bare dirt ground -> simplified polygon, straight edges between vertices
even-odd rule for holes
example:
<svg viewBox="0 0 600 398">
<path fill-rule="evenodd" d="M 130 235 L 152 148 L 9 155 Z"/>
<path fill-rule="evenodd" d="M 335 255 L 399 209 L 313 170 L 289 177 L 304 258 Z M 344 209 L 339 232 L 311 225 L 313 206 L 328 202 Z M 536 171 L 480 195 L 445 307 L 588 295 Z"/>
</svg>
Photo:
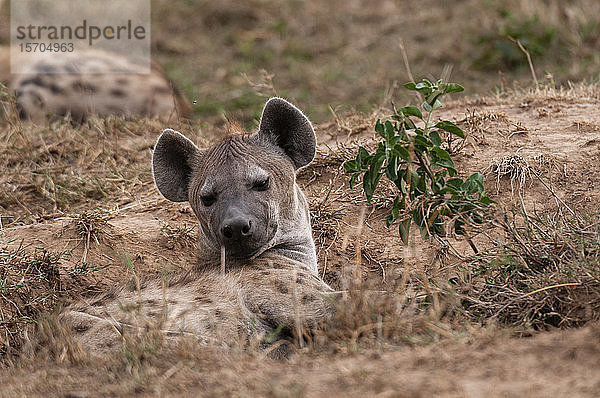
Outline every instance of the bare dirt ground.
<svg viewBox="0 0 600 398">
<path fill-rule="evenodd" d="M 311 204 L 321 274 L 336 289 L 349 289 L 337 319 L 303 348 L 295 343 L 295 354 L 282 362 L 267 358 L 260 352 L 196 347 L 192 341 L 168 342 L 141 335 L 125 344 L 122 352 L 95 359 L 69 344 L 61 329 L 43 315 L 76 300 L 80 300 L 117 284 L 130 283 L 136 277 L 159 277 L 194 266 L 195 218 L 187 205 L 166 202 L 152 186 L 149 149 L 162 128 L 156 121 L 110 119 L 90 123 L 78 129 L 59 124 L 47 129 L 17 124 L 5 126 L 2 141 L 2 310 L 4 360 L 0 396 L 178 395 L 196 396 L 600 396 L 600 277 L 596 235 L 584 235 L 599 229 L 594 217 L 599 196 L 600 104 L 597 86 L 583 86 L 563 91 L 551 89 L 448 103 L 438 116 L 454 120 L 469 136 L 455 156 L 457 168 L 466 174 L 482 170 L 486 175 L 486 187 L 498 205 L 485 229 L 474 231 L 473 239 L 483 254 L 475 256 L 464 240 L 423 241 L 416 231 L 408 249 L 402 245 L 395 228 L 385 229 L 384 217 L 389 206 L 384 194 L 368 206 L 359 189 L 350 190 L 341 162 L 356 156 L 355 140 L 369 146 L 375 137 L 372 127 L 375 117 L 352 115 L 316 127 L 320 151 L 315 162 L 298 175 Z M 583 237 L 589 236 L 590 245 L 568 240 L 573 234 L 567 222 L 546 231 L 550 238 L 534 239 L 502 228 L 503 215 L 511 210 L 549 216 L 551 220 L 585 219 Z M 225 132 L 207 127 L 174 125 L 200 143 L 216 138 Z M 385 297 L 370 301 L 352 293 L 357 285 Z M 543 269 L 535 260 L 560 259 Z M 89 180 L 78 176 L 93 176 L 98 186 L 90 186 Z M 511 258 L 505 248 L 515 248 Z"/>
<path fill-rule="evenodd" d="M 390 350 L 370 350 L 332 356 L 299 353 L 289 361 L 279 362 L 247 355 L 217 352 L 207 349 L 201 353 L 190 354 L 179 350 L 164 350 L 155 358 L 149 359 L 144 372 L 130 374 L 128 369 L 112 360 L 71 365 L 41 362 L 20 364 L 2 372 L 2 397 L 43 395 L 80 397 L 114 395 L 127 396 L 139 393 L 143 395 L 225 396 L 309 397 L 332 396 L 421 397 L 434 396 L 457 397 L 541 397 L 556 396 L 593 397 L 599 394 L 600 363 L 599 332 L 597 325 L 578 330 L 546 333 L 531 339 L 510 339 L 496 335 L 475 337 L 462 342 L 446 341 L 423 347 L 401 347 Z"/>
</svg>

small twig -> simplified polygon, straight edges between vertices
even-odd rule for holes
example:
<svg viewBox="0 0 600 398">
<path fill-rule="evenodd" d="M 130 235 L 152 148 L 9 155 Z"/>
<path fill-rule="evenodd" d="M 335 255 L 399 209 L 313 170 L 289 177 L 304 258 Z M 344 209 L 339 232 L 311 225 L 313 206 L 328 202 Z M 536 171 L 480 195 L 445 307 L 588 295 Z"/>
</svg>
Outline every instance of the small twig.
<svg viewBox="0 0 600 398">
<path fill-rule="evenodd" d="M 537 78 L 535 72 L 530 54 L 524 47 L 520 41 L 520 40 L 514 38 L 510 36 L 507 37 L 512 41 L 517 44 L 521 51 L 526 55 L 527 59 L 533 79 L 537 90 L 539 89 L 539 86 Z"/>
<path fill-rule="evenodd" d="M 467 235 L 465 235 L 465 237 L 468 243 L 473 251 L 475 255 L 479 254 L 479 252 L 477 248 L 471 238 Z"/>
<path fill-rule="evenodd" d="M 360 211 L 358 223 L 356 233 L 355 261 L 354 278 L 356 283 L 360 281 L 361 277 L 361 273 L 362 257 L 361 248 L 360 246 L 361 242 L 360 240 L 365 220 L 366 211 L 366 207 L 362 207 Z"/>
<path fill-rule="evenodd" d="M 225 247 L 223 244 L 221 247 L 221 274 L 225 274 Z"/>
<path fill-rule="evenodd" d="M 83 260 L 82 258 L 83 263 L 85 263 L 87 259 L 87 256 L 89 249 L 91 234 L 91 233 L 88 229 L 86 236 L 86 238 L 84 247 Z"/>
<path fill-rule="evenodd" d="M 497 317 L 500 313 L 510 305 L 517 301 L 532 295 L 543 291 L 561 287 L 572 286 L 580 286 L 582 283 L 564 283 L 555 285 L 547 286 L 522 295 L 518 297 L 513 299 L 506 304 L 497 311 L 490 319 Z"/>
<path fill-rule="evenodd" d="M 432 172 L 429 168 L 429 167 L 424 161 L 422 157 L 418 152 L 414 151 L 414 152 L 416 155 L 420 165 L 422 166 L 427 173 L 429 177 L 430 177 L 432 181 L 435 181 L 435 178 Z"/>
<path fill-rule="evenodd" d="M 298 341 L 298 346 L 303 349 L 304 344 L 303 340 L 302 327 L 300 316 L 300 312 L 299 305 L 297 290 L 297 271 L 295 268 L 292 279 L 293 289 L 292 288 L 293 293 L 294 307 L 295 320 L 295 324 Z"/>
<path fill-rule="evenodd" d="M 411 71 L 410 67 L 406 50 L 402 39 L 400 39 L 398 43 L 403 59 L 406 71 L 409 78 L 411 82 L 415 82 L 414 78 Z M 419 92 L 415 90 L 415 94 L 419 102 L 423 100 L 422 99 Z"/>
<path fill-rule="evenodd" d="M 525 294 L 518 298 L 521 299 L 527 297 L 536 293 L 555 288 L 570 286 L 579 286 L 582 284 L 580 283 L 562 283 L 564 284 L 560 284 L 549 286 L 544 287 Z"/>
<path fill-rule="evenodd" d="M 579 219 L 579 216 L 560 198 L 556 195 L 556 194 L 543 180 L 534 170 L 530 170 L 533 175 L 544 185 L 557 201 L 559 201 L 571 214 L 575 216 Z"/>
<path fill-rule="evenodd" d="M 6 237 L 3 226 L 2 220 L 2 216 L 0 214 L 0 236 L 2 239 L 3 244 L 5 242 L 3 241 L 7 238 Z"/>
<path fill-rule="evenodd" d="M 329 106 L 328 104 L 328 108 L 331 113 L 335 119 L 336 121 L 336 125 L 340 128 L 346 130 L 348 133 L 348 137 L 352 134 L 353 130 L 352 128 L 348 126 L 344 123 L 342 121 L 335 111 L 330 104 Z"/>
</svg>

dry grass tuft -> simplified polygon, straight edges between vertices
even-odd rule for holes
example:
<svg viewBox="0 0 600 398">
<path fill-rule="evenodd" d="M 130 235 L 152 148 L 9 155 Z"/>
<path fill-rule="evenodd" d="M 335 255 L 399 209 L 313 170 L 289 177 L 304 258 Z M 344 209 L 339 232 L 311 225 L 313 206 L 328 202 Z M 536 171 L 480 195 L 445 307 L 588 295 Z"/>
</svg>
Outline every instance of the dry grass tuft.
<svg viewBox="0 0 600 398">
<path fill-rule="evenodd" d="M 189 225 L 185 223 L 182 225 L 172 225 L 166 222 L 164 222 L 161 228 L 161 233 L 162 237 L 161 241 L 161 245 L 169 249 L 178 248 L 176 249 L 192 248 L 196 246 L 196 232 L 197 226 L 195 225 Z"/>
<path fill-rule="evenodd" d="M 488 112 L 484 111 L 482 112 L 470 111 L 465 117 L 457 122 L 469 135 L 478 138 L 488 132 L 490 124 L 510 124 L 510 119 L 503 113 Z"/>
<path fill-rule="evenodd" d="M 362 349 L 368 349 L 411 344 L 429 344 L 443 336 L 448 337 L 453 333 L 448 323 L 432 312 L 428 302 L 428 297 L 422 284 L 416 279 L 403 288 L 399 280 L 393 285 L 386 285 L 384 290 L 373 280 L 356 283 L 352 283 L 348 290 L 341 292 L 336 304 L 336 314 L 317 331 L 319 350 L 347 353 Z"/>
<path fill-rule="evenodd" d="M 83 239 L 84 245 L 84 252 L 82 262 L 86 263 L 88 251 L 90 247 L 90 243 L 95 242 L 98 246 L 100 243 L 99 238 L 103 232 L 103 228 L 111 217 L 109 213 L 95 210 L 97 211 L 85 211 L 81 214 L 75 217 L 74 220 L 78 235 Z"/>
<path fill-rule="evenodd" d="M 522 189 L 528 181 L 532 180 L 532 169 L 527 159 L 517 154 L 513 155 L 507 155 L 500 159 L 493 159 L 488 167 L 484 172 L 489 175 L 493 175 L 496 181 L 497 189 L 499 189 L 500 181 L 503 177 L 508 177 L 511 185 L 511 190 L 514 190 L 514 182 L 516 181 L 518 185 L 517 188 Z"/>
<path fill-rule="evenodd" d="M 521 214 L 506 216 L 499 222 L 506 234 L 506 240 L 497 244 L 496 248 L 475 260 L 469 276 L 470 282 L 465 294 L 469 303 L 466 308 L 469 315 L 486 323 L 494 319 L 507 326 L 517 327 L 524 331 L 554 327 L 566 328 L 580 326 L 600 319 L 600 219 L 598 215 L 588 217 L 536 215 L 532 217 Z"/>
<path fill-rule="evenodd" d="M 15 94 L 8 89 L 0 80 L 0 120 L 11 126 L 16 127 L 21 124 Z"/>
<path fill-rule="evenodd" d="M 51 313 L 43 313 L 36 319 L 35 326 L 35 331 L 26 337 L 19 353 L 23 359 L 31 359 L 49 361 L 61 364 L 65 363 L 70 364 L 89 364 L 89 353 L 85 352 L 78 343 L 74 340 L 70 326 L 55 312 Z"/>
<path fill-rule="evenodd" d="M 23 334 L 42 312 L 52 310 L 56 304 L 61 290 L 60 264 L 69 254 L 64 252 L 62 253 L 50 252 L 44 249 L 28 251 L 21 247 L 13 250 L 0 247 L 0 353 L 10 353 L 12 348 L 19 346 Z"/>
</svg>

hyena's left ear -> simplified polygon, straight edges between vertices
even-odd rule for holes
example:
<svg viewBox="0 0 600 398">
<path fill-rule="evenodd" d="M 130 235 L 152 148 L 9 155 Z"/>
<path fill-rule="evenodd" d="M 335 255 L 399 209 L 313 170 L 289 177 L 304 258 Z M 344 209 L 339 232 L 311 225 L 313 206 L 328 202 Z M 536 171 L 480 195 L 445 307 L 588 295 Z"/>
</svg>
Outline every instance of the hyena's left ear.
<svg viewBox="0 0 600 398">
<path fill-rule="evenodd" d="M 300 110 L 290 103 L 283 99 L 279 98 L 271 98 L 266 104 L 263 111 L 260 123 L 258 134 L 259 138 L 272 142 L 281 148 L 292 161 L 297 169 L 307 165 L 313 160 L 316 148 L 316 137 L 312 125 L 308 119 Z"/>
</svg>

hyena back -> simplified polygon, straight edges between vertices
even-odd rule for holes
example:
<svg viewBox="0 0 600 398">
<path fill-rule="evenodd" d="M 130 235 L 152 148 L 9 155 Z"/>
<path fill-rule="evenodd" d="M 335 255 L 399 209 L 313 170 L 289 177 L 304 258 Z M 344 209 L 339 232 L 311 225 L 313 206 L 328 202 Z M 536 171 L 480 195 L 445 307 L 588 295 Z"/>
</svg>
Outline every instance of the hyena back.
<svg viewBox="0 0 600 398">
<path fill-rule="evenodd" d="M 42 55 L 27 65 L 26 73 L 9 74 L 10 49 L 3 46 L 0 50 L 0 79 L 16 95 L 16 105 L 21 119 L 43 124 L 46 120 L 70 116 L 73 121 L 82 122 L 92 115 L 105 116 L 109 115 L 155 117 L 167 120 L 189 117 L 192 110 L 191 105 L 172 83 L 158 64 L 153 62 L 149 73 L 145 73 L 140 66 L 120 55 L 100 50 L 79 50 L 71 54 L 66 53 L 58 57 Z"/>
</svg>

